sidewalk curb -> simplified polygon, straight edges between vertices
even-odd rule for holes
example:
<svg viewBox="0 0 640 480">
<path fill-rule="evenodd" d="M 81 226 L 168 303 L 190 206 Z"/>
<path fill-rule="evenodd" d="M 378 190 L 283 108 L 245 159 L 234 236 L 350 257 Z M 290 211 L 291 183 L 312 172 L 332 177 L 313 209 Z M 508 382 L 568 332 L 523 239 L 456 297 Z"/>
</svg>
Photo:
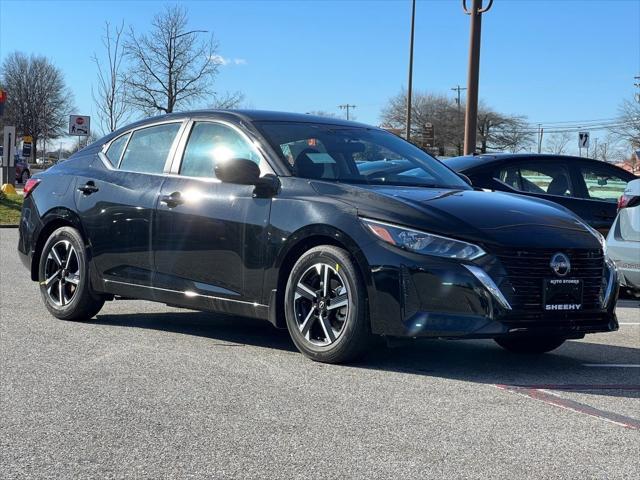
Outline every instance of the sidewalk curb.
<svg viewBox="0 0 640 480">
<path fill-rule="evenodd" d="M 10 228 L 17 228 L 20 226 L 17 224 L 0 224 L 0 229 L 5 228 L 9 229 Z"/>
</svg>

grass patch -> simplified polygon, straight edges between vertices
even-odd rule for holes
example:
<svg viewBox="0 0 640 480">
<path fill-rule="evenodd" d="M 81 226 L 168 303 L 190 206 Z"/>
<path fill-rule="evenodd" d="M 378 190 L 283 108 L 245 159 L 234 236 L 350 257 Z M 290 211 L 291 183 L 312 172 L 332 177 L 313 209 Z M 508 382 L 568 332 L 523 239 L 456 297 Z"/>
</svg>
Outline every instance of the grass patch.
<svg viewBox="0 0 640 480">
<path fill-rule="evenodd" d="M 0 224 L 19 224 L 23 200 L 23 196 L 19 194 L 6 194 L 0 195 Z"/>
</svg>

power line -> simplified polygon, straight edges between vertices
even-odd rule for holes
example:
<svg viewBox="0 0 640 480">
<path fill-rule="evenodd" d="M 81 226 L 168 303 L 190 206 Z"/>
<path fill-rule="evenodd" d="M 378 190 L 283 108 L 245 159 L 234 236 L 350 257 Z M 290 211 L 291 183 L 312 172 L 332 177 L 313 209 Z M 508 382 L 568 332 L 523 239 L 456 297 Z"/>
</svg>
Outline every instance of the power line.
<svg viewBox="0 0 640 480">
<path fill-rule="evenodd" d="M 547 125 L 562 124 L 568 124 L 566 123 L 577 124 L 592 123 L 599 122 L 597 123 L 619 120 L 621 117 L 611 117 L 609 118 L 594 119 L 586 120 L 574 120 L 552 121 L 545 121 L 531 122 L 531 124 L 543 124 Z"/>
</svg>

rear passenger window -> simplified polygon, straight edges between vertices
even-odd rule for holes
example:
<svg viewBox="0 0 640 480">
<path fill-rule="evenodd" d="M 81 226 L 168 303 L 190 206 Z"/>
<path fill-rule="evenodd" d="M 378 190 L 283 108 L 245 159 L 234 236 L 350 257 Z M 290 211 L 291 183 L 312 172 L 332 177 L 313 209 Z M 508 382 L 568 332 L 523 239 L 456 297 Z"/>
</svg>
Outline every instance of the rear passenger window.
<svg viewBox="0 0 640 480">
<path fill-rule="evenodd" d="M 113 166 L 117 167 L 124 148 L 130 135 L 128 133 L 119 137 L 111 143 L 106 153 L 107 158 Z"/>
<path fill-rule="evenodd" d="M 121 170 L 144 173 L 162 173 L 170 150 L 173 142 L 182 123 L 169 123 L 146 128 L 134 131 L 124 153 L 120 166 Z"/>
</svg>

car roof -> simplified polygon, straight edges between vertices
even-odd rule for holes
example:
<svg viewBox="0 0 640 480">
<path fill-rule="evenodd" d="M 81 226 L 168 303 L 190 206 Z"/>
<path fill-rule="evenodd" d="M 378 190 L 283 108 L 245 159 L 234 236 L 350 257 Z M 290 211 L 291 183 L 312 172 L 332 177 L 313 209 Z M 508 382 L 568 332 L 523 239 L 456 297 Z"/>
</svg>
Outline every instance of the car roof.
<svg viewBox="0 0 640 480">
<path fill-rule="evenodd" d="M 613 164 L 594 159 L 565 155 L 526 153 L 489 153 L 487 154 L 479 154 L 455 157 L 444 159 L 445 164 L 457 172 L 463 172 L 474 169 L 478 167 L 487 166 L 494 164 L 506 163 L 523 160 L 560 160 L 568 162 L 577 162 L 600 165 L 605 164 L 628 176 L 634 176 L 633 174 Z"/>
<path fill-rule="evenodd" d="M 322 123 L 326 124 L 363 127 L 371 128 L 372 126 L 333 117 L 326 117 L 300 113 L 260 110 L 235 109 L 233 110 L 204 109 L 190 111 L 180 112 L 157 116 L 142 120 L 125 128 L 130 128 L 134 125 L 141 125 L 147 123 L 152 123 L 164 120 L 199 117 L 213 117 L 217 118 L 232 117 L 250 122 L 263 121 L 288 122 Z"/>
<path fill-rule="evenodd" d="M 172 113 L 146 118 L 127 125 L 101 139 L 100 143 L 104 144 L 107 141 L 120 135 L 128 130 L 163 121 L 178 120 L 186 118 L 211 118 L 233 120 L 241 120 L 249 122 L 271 121 L 276 122 L 295 122 L 316 123 L 349 127 L 370 128 L 379 129 L 374 126 L 346 120 L 334 117 L 326 117 L 308 114 L 276 111 L 247 109 L 204 109 Z"/>
</svg>

